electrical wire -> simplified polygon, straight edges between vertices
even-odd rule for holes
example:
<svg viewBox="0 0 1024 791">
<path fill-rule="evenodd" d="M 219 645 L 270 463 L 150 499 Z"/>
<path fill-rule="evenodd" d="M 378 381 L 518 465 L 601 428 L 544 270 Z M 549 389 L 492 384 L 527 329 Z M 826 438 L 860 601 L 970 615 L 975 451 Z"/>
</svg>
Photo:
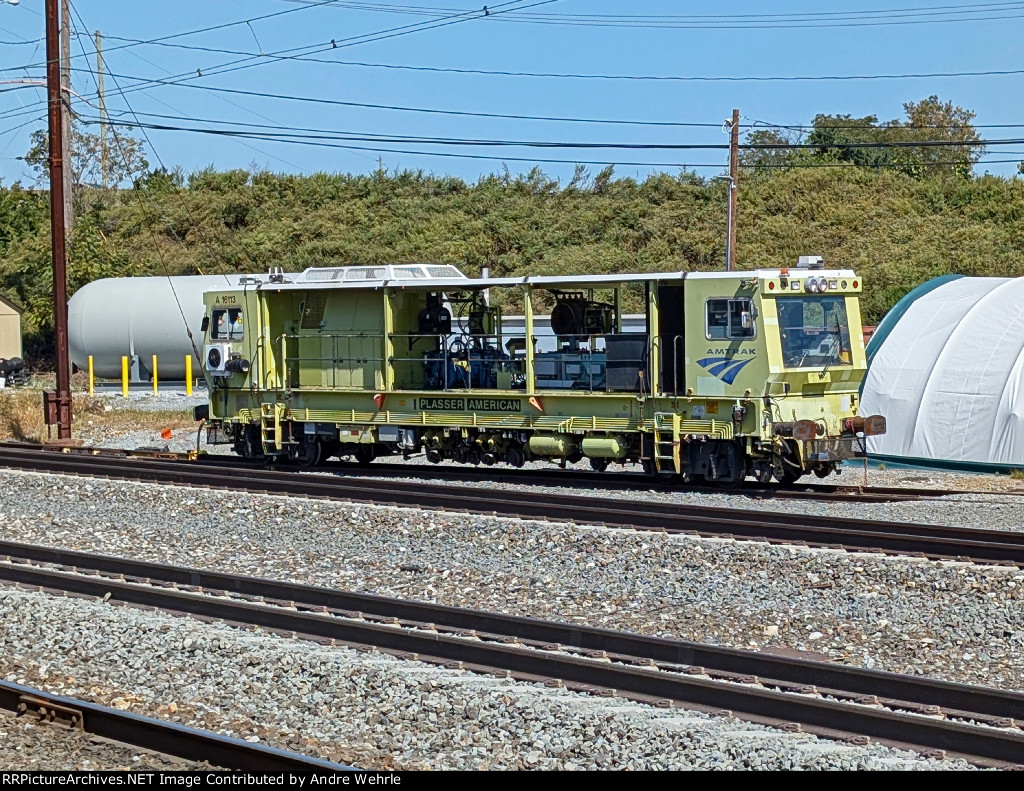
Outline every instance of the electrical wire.
<svg viewBox="0 0 1024 791">
<path fill-rule="evenodd" d="M 174 83 L 175 86 L 219 93 L 333 106 L 354 107 L 378 110 L 471 117 L 549 122 L 663 127 L 693 127 L 718 128 L 722 125 L 717 122 L 685 122 L 553 116 L 479 112 L 437 108 L 417 107 L 357 102 L 238 89 L 213 86 Z M 126 79 L 135 79 L 128 75 Z"/>
<path fill-rule="evenodd" d="M 473 10 L 435 20 L 431 23 L 421 23 L 393 28 L 339 40 L 333 39 L 327 44 L 294 48 L 276 53 L 261 53 L 249 55 L 237 60 L 206 68 L 205 76 L 229 73 L 251 68 L 280 60 L 308 60 L 305 55 L 374 42 L 447 26 L 481 18 L 481 11 Z M 525 0 L 511 0 L 490 7 L 484 6 L 483 17 L 491 17 L 506 13 L 511 9 L 497 10 L 504 6 L 513 5 Z M 187 81 L 204 76 L 204 71 L 200 67 L 193 76 L 191 71 L 172 78 Z M 520 9 L 551 4 L 560 0 L 538 0 L 527 6 L 519 6 Z M 284 54 L 303 51 L 304 55 Z"/>
<path fill-rule="evenodd" d="M 880 17 L 985 13 L 1000 10 L 1020 8 L 1024 3 L 1018 1 L 1010 2 L 913 7 L 907 8 L 831 11 L 823 12 L 797 12 L 766 14 L 685 15 L 671 14 L 648 15 L 638 14 L 578 14 L 539 12 L 515 14 L 525 18 L 554 19 L 572 21 L 580 20 L 617 21 L 695 22 L 706 21 L 760 21 L 780 19 L 786 21 L 796 19 L 812 19 Z M 409 5 L 402 6 L 393 4 L 365 2 L 351 2 L 347 0 L 333 0 L 328 5 L 332 7 L 403 14 L 429 15 L 452 11 L 456 9 Z M 316 0 L 285 0 L 289 2 L 307 4 Z"/>
<path fill-rule="evenodd" d="M 392 111 L 472 117 L 548 122 L 689 128 L 720 128 L 721 122 L 686 122 L 596 118 L 477 112 L 437 108 L 415 107 L 357 102 L 211 86 L 185 84 L 176 86 L 211 92 L 333 106 L 354 107 Z M 777 124 L 761 121 L 753 121 L 749 124 L 741 124 L 742 129 L 776 128 L 797 131 L 810 131 L 830 129 L 873 129 L 879 131 L 890 129 L 945 129 L 956 128 L 956 124 L 917 125 L 911 124 L 890 127 L 882 126 L 844 124 L 832 126 L 821 125 Z M 973 124 L 969 126 L 974 129 L 995 128 L 1024 128 L 1024 123 L 1014 124 Z"/>
<path fill-rule="evenodd" d="M 281 125 L 278 120 L 260 113 L 248 106 L 233 101 L 226 97 L 215 93 L 215 98 L 229 105 L 256 117 L 270 122 L 276 125 Z M 299 165 L 250 144 L 243 142 L 242 145 L 258 153 L 275 160 L 301 173 L 308 173 L 307 169 Z M 130 55 L 170 75 L 172 72 L 131 50 L 126 50 L 126 54 Z M 184 111 L 149 93 L 148 99 L 182 115 Z"/>
<path fill-rule="evenodd" d="M 336 149 L 370 151 L 381 153 L 393 153 L 420 156 L 511 162 L 528 162 L 536 164 L 567 164 L 635 166 L 657 168 L 724 168 L 721 163 L 662 162 L 640 161 L 559 159 L 507 156 L 493 156 L 477 154 L 399 149 L 390 147 L 357 145 L 347 142 L 333 142 L 321 139 L 291 139 L 255 134 L 245 138 Z M 812 167 L 872 167 L 903 168 L 913 163 L 883 163 L 868 166 L 855 163 L 837 162 L 833 163 L 792 163 L 745 165 L 746 170 L 777 169 L 796 169 Z M 919 164 L 929 167 L 963 165 L 968 163 L 961 161 L 928 162 Z M 1015 159 L 980 160 L 969 164 L 992 164 L 1017 162 L 1016 158 Z M 211 134 L 210 130 L 196 129 L 170 128 L 159 131 L 192 131 L 203 134 Z M 236 133 L 224 130 L 212 133 L 226 137 L 234 137 Z"/>
<path fill-rule="evenodd" d="M 310 45 L 295 47 L 273 53 L 244 53 L 246 58 L 207 68 L 207 72 L 220 73 L 218 69 L 235 66 L 246 61 L 267 58 L 283 58 L 346 47 L 448 25 L 479 18 L 483 16 L 494 17 L 514 9 L 504 9 L 505 6 L 516 5 L 527 0 L 508 0 L 493 6 L 457 12 L 431 21 L 391 28 Z M 178 33 L 146 40 L 124 39 L 113 36 L 106 36 L 111 40 L 120 40 L 128 43 L 106 49 L 106 54 L 125 48 L 148 44 L 163 45 L 170 40 L 239 25 L 250 25 L 254 22 L 300 9 L 291 10 Z M 521 9 L 553 3 L 560 0 L 539 0 Z M 328 4 L 331 0 L 315 0 L 308 8 Z M 43 67 L 46 63 L 33 63 L 18 68 Z M 225 70 L 232 71 L 261 64 L 254 63 Z M 191 71 L 174 76 L 180 78 L 191 77 L 195 72 Z M 209 50 L 234 55 L 230 50 L 213 49 Z M 195 71 L 202 74 L 202 68 Z"/>
<path fill-rule="evenodd" d="M 539 72 L 411 65 L 358 61 L 350 61 L 300 56 L 265 56 L 284 61 L 289 60 L 337 66 L 402 71 L 525 78 L 649 82 L 801 82 L 858 81 L 1016 76 L 1024 73 L 1024 69 L 1013 69 L 947 72 L 917 72 L 874 74 L 834 75 L 646 75 L 558 72 Z M 176 80 L 197 77 L 196 71 L 189 71 L 165 80 L 126 75 L 119 76 L 139 82 L 134 91 L 148 83 L 156 85 L 177 85 Z M 202 71 L 204 77 L 236 70 L 228 69 L 222 72 Z M 216 50 L 229 55 L 232 50 Z M 251 53 L 250 58 L 262 57 Z"/>
<path fill-rule="evenodd" d="M 370 142 L 415 144 L 449 146 L 513 147 L 682 151 L 687 150 L 728 150 L 729 143 L 660 143 L 486 139 L 384 134 L 342 130 L 327 130 L 287 127 L 275 132 L 228 128 L 210 129 L 140 121 L 136 114 L 136 121 L 112 120 L 110 124 L 164 131 L 178 131 L 273 140 L 334 140 L 354 142 Z M 1000 138 L 998 139 L 840 142 L 814 143 L 771 143 L 739 144 L 739 150 L 789 150 L 919 148 L 965 147 L 976 148 L 995 146 L 1024 144 L 1024 138 Z M 177 120 L 207 123 L 223 123 L 210 120 L 186 117 Z M 248 126 L 266 129 L 264 124 L 244 124 Z"/>
<path fill-rule="evenodd" d="M 202 361 L 203 357 L 198 349 L 176 290 L 174 289 L 168 264 L 160 245 L 154 245 L 154 250 L 163 270 L 183 323 L 196 359 Z M 187 256 L 192 260 L 193 266 L 198 272 L 200 270 L 191 251 L 178 234 L 173 225 L 154 200 L 147 187 L 143 186 L 141 192 L 146 200 L 154 210 L 154 214 L 162 220 L 173 238 L 178 242 Z M 113 141 L 128 169 L 130 161 L 119 137 L 115 131 L 113 135 Z M 71 0 L 65 0 L 81 24 L 85 27 L 80 15 Z M 175 191 L 189 215 L 190 222 L 196 227 L 195 219 L 184 202 L 179 193 Z M 146 136 L 154 155 L 166 172 L 162 160 Z M 120 88 L 115 79 L 115 87 Z M 93 76 L 98 85 L 95 73 Z M 125 105 L 130 107 L 125 99 Z M 200 226 L 200 236 L 202 231 Z"/>
</svg>

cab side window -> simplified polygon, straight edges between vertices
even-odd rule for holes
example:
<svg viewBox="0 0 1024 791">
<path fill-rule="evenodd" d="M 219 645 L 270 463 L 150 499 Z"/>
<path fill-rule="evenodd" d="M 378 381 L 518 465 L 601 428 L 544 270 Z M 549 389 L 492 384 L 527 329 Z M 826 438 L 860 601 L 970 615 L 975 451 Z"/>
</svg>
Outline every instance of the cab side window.
<svg viewBox="0 0 1024 791">
<path fill-rule="evenodd" d="M 242 308 L 213 309 L 212 316 L 210 336 L 212 340 L 241 340 L 243 336 Z"/>
<path fill-rule="evenodd" d="M 706 335 L 707 339 L 738 340 L 751 339 L 755 337 L 755 327 L 754 322 L 755 312 L 752 300 L 743 298 L 739 299 L 717 298 L 707 300 L 706 307 Z"/>
</svg>

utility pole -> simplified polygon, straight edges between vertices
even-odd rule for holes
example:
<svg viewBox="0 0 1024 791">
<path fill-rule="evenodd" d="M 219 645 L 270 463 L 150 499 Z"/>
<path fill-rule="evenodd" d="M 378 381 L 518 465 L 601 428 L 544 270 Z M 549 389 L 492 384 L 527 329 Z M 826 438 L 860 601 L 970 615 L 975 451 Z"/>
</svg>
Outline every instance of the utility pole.
<svg viewBox="0 0 1024 791">
<path fill-rule="evenodd" d="M 70 363 L 68 351 L 68 325 L 66 279 L 65 217 L 64 146 L 61 87 L 60 58 L 59 0 L 45 0 L 49 154 L 51 236 L 56 354 L 56 391 L 53 405 L 58 429 L 58 439 L 71 438 L 72 408 L 70 386 Z"/>
<path fill-rule="evenodd" d="M 739 109 L 733 109 L 730 131 L 730 178 L 728 192 L 728 234 L 726 258 L 727 262 L 727 270 L 731 270 L 735 265 L 736 259 L 735 255 L 736 249 L 736 225 L 737 191 L 739 172 Z"/>
<path fill-rule="evenodd" d="M 60 90 L 62 111 L 62 147 L 64 195 L 64 219 L 66 243 L 68 247 L 72 245 L 74 221 L 72 208 L 73 196 L 72 139 L 71 111 L 70 5 L 69 0 L 61 0 L 61 70 Z"/>
<path fill-rule="evenodd" d="M 105 191 L 108 185 L 108 153 L 106 137 L 107 129 L 107 120 L 103 76 L 102 39 L 100 31 L 95 31 L 95 46 L 97 57 L 97 84 L 100 120 L 100 143 L 101 165 L 101 186 Z"/>
</svg>

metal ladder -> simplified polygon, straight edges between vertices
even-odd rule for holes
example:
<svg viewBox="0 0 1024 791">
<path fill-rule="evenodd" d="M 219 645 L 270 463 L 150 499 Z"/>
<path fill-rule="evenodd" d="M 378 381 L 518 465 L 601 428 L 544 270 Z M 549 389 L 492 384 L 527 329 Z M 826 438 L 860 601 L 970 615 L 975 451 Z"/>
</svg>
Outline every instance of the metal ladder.
<svg viewBox="0 0 1024 791">
<path fill-rule="evenodd" d="M 655 412 L 654 416 L 653 429 L 653 456 L 657 472 L 670 472 L 679 473 L 681 468 L 680 459 L 680 435 L 681 419 L 678 413 Z"/>
<path fill-rule="evenodd" d="M 281 417 L 287 405 L 279 403 L 262 403 L 260 424 L 261 432 L 261 441 L 264 453 L 273 454 L 283 450 L 285 445 L 295 443 L 279 440 L 281 433 Z"/>
</svg>

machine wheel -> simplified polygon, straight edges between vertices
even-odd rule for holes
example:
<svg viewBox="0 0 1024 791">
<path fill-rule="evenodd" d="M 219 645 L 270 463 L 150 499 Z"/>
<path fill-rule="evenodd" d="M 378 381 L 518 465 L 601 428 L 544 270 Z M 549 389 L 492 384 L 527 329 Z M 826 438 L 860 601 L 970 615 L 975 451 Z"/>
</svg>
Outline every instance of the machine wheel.
<svg viewBox="0 0 1024 791">
<path fill-rule="evenodd" d="M 781 484 L 788 486 L 792 485 L 804 475 L 803 470 L 799 468 L 795 461 L 796 455 L 788 445 L 783 440 L 783 455 L 774 458 L 773 471 L 776 478 Z"/>
<path fill-rule="evenodd" d="M 322 443 L 322 448 L 320 461 L 322 462 L 326 461 L 332 457 L 339 455 L 341 444 L 339 441 L 328 441 Z"/>
<path fill-rule="evenodd" d="M 358 444 L 353 454 L 356 462 L 361 466 L 368 466 L 376 457 L 376 451 L 373 445 L 363 444 Z"/>
<path fill-rule="evenodd" d="M 835 472 L 835 466 L 831 464 L 823 467 L 816 467 L 813 471 L 816 476 L 821 479 L 827 478 Z"/>
<path fill-rule="evenodd" d="M 437 464 L 444 460 L 444 454 L 442 450 L 435 448 L 427 450 L 426 457 L 429 463 Z"/>
<path fill-rule="evenodd" d="M 608 468 L 609 464 L 608 460 L 604 458 L 590 457 L 589 462 L 592 469 L 597 472 L 603 472 Z"/>
<path fill-rule="evenodd" d="M 773 473 L 771 465 L 766 462 L 755 462 L 752 468 L 752 475 L 758 483 L 764 485 L 768 484 L 772 481 Z"/>
<path fill-rule="evenodd" d="M 788 469 L 782 469 L 779 475 L 780 471 L 776 472 L 777 481 L 786 486 L 790 486 L 796 483 L 803 475 L 803 473 Z"/>
<path fill-rule="evenodd" d="M 521 447 L 511 447 L 506 450 L 504 460 L 511 466 L 515 468 L 520 468 L 524 466 L 525 462 L 525 454 Z"/>
<path fill-rule="evenodd" d="M 320 462 L 323 448 L 321 441 L 317 438 L 313 438 L 310 442 L 304 440 L 290 457 L 298 466 L 305 468 L 316 466 Z"/>
<path fill-rule="evenodd" d="M 266 457 L 263 450 L 260 428 L 260 424 L 248 424 L 241 429 L 238 440 L 235 445 L 235 452 L 244 458 L 256 461 L 263 461 Z"/>
</svg>

